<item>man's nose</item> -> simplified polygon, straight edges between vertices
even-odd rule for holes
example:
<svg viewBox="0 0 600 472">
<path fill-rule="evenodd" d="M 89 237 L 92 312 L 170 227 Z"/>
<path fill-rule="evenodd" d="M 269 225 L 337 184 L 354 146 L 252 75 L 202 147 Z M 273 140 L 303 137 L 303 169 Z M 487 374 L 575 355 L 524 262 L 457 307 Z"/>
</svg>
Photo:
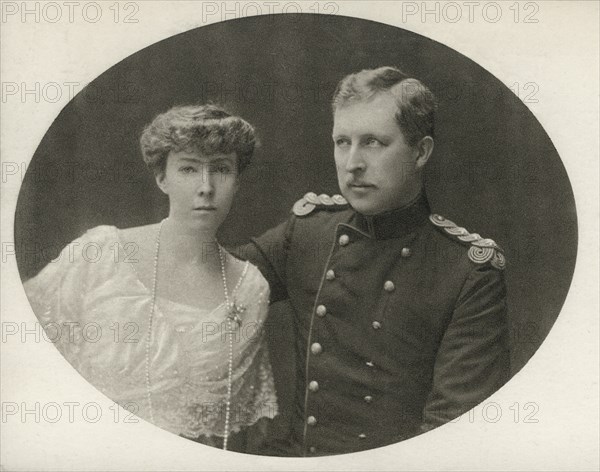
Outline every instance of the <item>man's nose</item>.
<svg viewBox="0 0 600 472">
<path fill-rule="evenodd" d="M 366 166 L 365 164 L 364 157 L 361 150 L 357 145 L 353 145 L 349 150 L 345 168 L 347 172 L 353 173 L 364 170 Z"/>
</svg>

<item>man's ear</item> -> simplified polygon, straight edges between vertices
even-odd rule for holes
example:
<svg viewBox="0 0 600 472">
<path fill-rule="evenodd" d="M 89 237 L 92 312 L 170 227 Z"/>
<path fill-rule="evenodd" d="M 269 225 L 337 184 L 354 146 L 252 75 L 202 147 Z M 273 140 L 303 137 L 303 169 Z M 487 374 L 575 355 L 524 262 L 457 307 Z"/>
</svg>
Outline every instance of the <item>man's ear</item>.
<svg viewBox="0 0 600 472">
<path fill-rule="evenodd" d="M 158 186 L 162 192 L 168 195 L 168 188 L 167 183 L 165 177 L 166 174 L 165 171 L 158 171 L 155 175 L 155 179 Z"/>
<path fill-rule="evenodd" d="M 417 151 L 416 168 L 420 170 L 425 166 L 431 155 L 434 147 L 434 142 L 433 138 L 429 136 L 425 136 L 417 144 L 415 148 Z"/>
</svg>

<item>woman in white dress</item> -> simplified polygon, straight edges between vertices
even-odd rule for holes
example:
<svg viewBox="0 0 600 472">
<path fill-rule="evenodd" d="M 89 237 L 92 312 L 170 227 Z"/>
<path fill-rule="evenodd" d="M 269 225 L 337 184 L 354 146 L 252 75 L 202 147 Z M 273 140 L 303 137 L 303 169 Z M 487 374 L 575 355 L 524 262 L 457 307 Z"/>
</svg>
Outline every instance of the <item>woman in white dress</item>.
<svg viewBox="0 0 600 472">
<path fill-rule="evenodd" d="M 174 433 L 225 449 L 244 450 L 244 429 L 265 417 L 272 418 L 278 410 L 264 331 L 269 295 L 268 284 L 255 266 L 234 258 L 217 243 L 216 233 L 229 211 L 239 183 L 239 175 L 249 163 L 255 147 L 255 133 L 251 125 L 213 105 L 176 107 L 159 116 L 144 130 L 140 141 L 144 160 L 155 176 L 158 186 L 169 198 L 169 217 L 160 223 L 127 229 L 105 226 L 95 227 L 66 247 L 58 260 L 49 264 L 36 276 L 25 283 L 26 292 L 35 312 L 62 353 L 84 377 L 109 397 L 144 419 Z"/>
</svg>

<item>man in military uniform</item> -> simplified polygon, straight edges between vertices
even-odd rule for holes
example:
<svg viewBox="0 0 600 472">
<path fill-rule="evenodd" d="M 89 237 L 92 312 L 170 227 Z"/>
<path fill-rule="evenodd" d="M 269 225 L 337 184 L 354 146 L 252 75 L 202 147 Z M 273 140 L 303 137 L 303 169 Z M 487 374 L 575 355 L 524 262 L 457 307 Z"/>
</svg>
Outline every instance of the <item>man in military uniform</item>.
<svg viewBox="0 0 600 472">
<path fill-rule="evenodd" d="M 328 196 L 309 193 L 296 203 L 289 219 L 240 249 L 239 254 L 257 264 L 271 285 L 272 301 L 288 298 L 294 310 L 297 362 L 297 387 L 294 418 L 286 454 L 310 456 L 354 452 L 401 441 L 452 420 L 488 397 L 509 378 L 509 354 L 507 346 L 506 290 L 503 277 L 504 257 L 495 242 L 472 233 L 443 217 L 431 214 L 422 184 L 422 171 L 433 149 L 435 99 L 427 87 L 394 68 L 384 67 L 349 75 L 340 82 L 334 96 L 334 153 L 341 195 Z"/>
</svg>

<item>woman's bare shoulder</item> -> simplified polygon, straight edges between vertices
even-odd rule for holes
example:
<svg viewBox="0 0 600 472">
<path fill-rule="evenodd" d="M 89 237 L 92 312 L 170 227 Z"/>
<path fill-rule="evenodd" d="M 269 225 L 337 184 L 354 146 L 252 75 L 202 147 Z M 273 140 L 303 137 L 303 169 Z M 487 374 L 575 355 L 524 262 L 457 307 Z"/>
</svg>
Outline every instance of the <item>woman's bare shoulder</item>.
<svg viewBox="0 0 600 472">
<path fill-rule="evenodd" d="M 135 258 L 140 260 L 139 268 L 146 269 L 144 262 L 148 262 L 153 259 L 155 253 L 156 239 L 160 223 L 147 225 L 127 228 L 118 230 L 119 237 L 119 241 L 126 251 L 139 257 Z"/>
<path fill-rule="evenodd" d="M 159 223 L 156 224 L 152 224 L 134 227 L 119 229 L 118 230 L 120 238 L 123 243 L 130 242 L 142 245 L 142 244 L 155 243 L 156 235 L 158 231 Z"/>
<path fill-rule="evenodd" d="M 226 251 L 226 255 L 229 262 L 228 266 L 233 278 L 238 281 L 246 280 L 257 286 L 261 288 L 261 290 L 266 286 L 268 289 L 268 283 L 260 271 L 257 266 L 248 261 L 239 259 L 230 253 Z"/>
</svg>

